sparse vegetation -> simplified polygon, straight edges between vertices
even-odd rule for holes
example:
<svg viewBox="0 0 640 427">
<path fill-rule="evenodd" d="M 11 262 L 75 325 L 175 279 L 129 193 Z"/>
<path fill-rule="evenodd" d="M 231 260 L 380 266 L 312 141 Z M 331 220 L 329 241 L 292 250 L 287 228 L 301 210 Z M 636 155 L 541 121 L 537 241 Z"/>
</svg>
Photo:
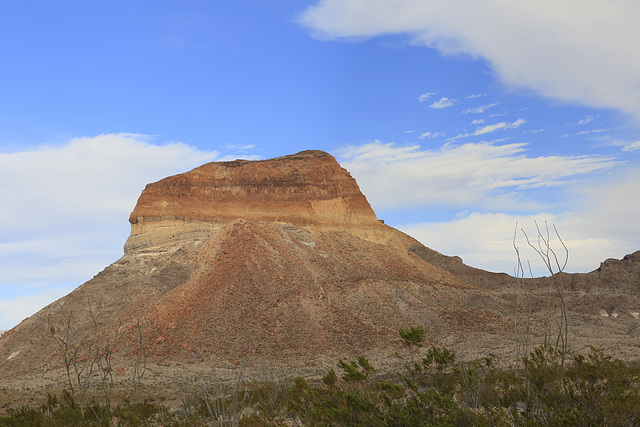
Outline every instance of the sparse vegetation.
<svg viewBox="0 0 640 427">
<path fill-rule="evenodd" d="M 418 351 L 422 344 L 420 326 L 400 330 L 400 336 L 415 358 L 394 376 L 378 375 L 368 359 L 363 356 L 351 361 L 339 360 L 335 369 L 330 369 L 320 380 L 312 381 L 301 378 L 254 381 L 236 380 L 232 384 L 206 385 L 175 411 L 149 401 L 134 403 L 125 400 L 114 406 L 103 403 L 87 402 L 81 405 L 66 390 L 60 397 L 49 395 L 46 403 L 38 408 L 23 406 L 0 418 L 0 426 L 141 426 L 160 425 L 179 426 L 216 425 L 249 426 L 286 425 L 387 426 L 513 425 L 517 426 L 588 425 L 638 425 L 640 421 L 640 370 L 608 356 L 593 347 L 587 356 L 576 355 L 571 360 L 553 345 L 545 344 L 536 348 L 522 359 L 525 369 L 521 371 L 499 371 L 489 357 L 468 363 L 457 362 L 455 353 L 444 347 L 431 347 Z"/>
</svg>

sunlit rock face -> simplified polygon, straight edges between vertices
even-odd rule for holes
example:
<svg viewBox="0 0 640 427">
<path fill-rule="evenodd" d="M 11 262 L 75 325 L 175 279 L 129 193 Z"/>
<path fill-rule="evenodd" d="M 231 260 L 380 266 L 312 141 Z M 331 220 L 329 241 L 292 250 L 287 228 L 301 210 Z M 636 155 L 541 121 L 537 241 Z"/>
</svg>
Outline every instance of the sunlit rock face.
<svg viewBox="0 0 640 427">
<path fill-rule="evenodd" d="M 349 172 L 342 168 L 333 157 L 323 151 L 305 151 L 293 155 L 261 161 L 212 162 L 185 173 L 169 177 L 146 186 L 130 216 L 131 235 L 125 246 L 125 253 L 147 252 L 179 247 L 181 242 L 201 241 L 212 236 L 223 226 L 236 219 L 292 224 L 325 230 L 336 229 L 373 241 L 384 239 L 387 229 L 378 222 L 374 212 Z"/>
</svg>

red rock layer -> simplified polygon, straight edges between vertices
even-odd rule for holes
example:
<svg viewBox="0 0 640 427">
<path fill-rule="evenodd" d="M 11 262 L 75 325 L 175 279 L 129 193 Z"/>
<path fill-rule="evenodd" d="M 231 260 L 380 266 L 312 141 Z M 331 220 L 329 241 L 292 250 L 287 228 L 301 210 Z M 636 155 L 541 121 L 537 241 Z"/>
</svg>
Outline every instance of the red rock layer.
<svg viewBox="0 0 640 427">
<path fill-rule="evenodd" d="M 133 235 L 144 233 L 156 224 L 164 224 L 168 221 L 200 222 L 225 224 L 239 218 L 250 220 L 291 223 L 303 226 L 314 226 L 346 229 L 375 227 L 377 223 L 375 214 L 355 181 L 345 169 L 341 168 L 333 157 L 323 151 L 305 151 L 297 154 L 263 161 L 253 161 L 211 162 L 186 173 L 169 177 L 158 182 L 147 185 L 130 217 Z"/>
</svg>

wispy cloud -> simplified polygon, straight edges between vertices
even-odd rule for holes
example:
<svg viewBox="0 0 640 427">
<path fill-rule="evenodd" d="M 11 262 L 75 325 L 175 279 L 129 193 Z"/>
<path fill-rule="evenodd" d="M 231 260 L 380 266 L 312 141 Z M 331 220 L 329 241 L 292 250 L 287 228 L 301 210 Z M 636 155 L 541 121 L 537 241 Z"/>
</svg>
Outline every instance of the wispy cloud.
<svg viewBox="0 0 640 427">
<path fill-rule="evenodd" d="M 370 144 L 346 147 L 339 151 L 342 163 L 356 178 L 364 192 L 375 207 L 386 209 L 399 209 L 411 206 L 484 207 L 501 208 L 506 210 L 521 209 L 526 205 L 533 209 L 538 202 L 527 200 L 522 190 L 534 188 L 566 185 L 582 179 L 585 175 L 613 167 L 618 164 L 613 158 L 604 156 L 527 156 L 526 144 L 516 143 L 501 145 L 486 143 L 470 143 L 458 146 L 444 145 L 438 149 L 424 150 L 417 145 L 400 146 L 390 143 L 375 142 Z M 384 176 L 378 172 L 382 169 L 386 170 Z"/>
<path fill-rule="evenodd" d="M 244 152 L 255 149 L 257 145 L 253 144 L 240 145 L 236 144 L 225 144 L 220 148 L 226 151 L 243 152 Z"/>
<path fill-rule="evenodd" d="M 472 212 L 444 222 L 429 222 L 398 225 L 399 229 L 427 245 L 445 254 L 460 256 L 466 264 L 491 271 L 514 274 L 517 261 L 513 245 L 514 230 L 517 223 L 516 243 L 520 251 L 521 259 L 526 265 L 530 263 L 534 276 L 549 275 L 547 269 L 539 260 L 538 255 L 529 248 L 520 229 L 524 229 L 530 237 L 536 235 L 535 222 L 544 227 L 545 222 L 550 226 L 555 225 L 563 241 L 569 249 L 567 272 L 588 272 L 596 269 L 602 261 L 613 256 L 620 257 L 635 250 L 631 238 L 626 238 L 623 244 L 617 238 L 624 235 L 598 233 L 596 225 L 599 217 L 596 211 L 591 210 L 580 214 L 569 212 L 559 214 L 545 211 L 529 214 L 486 213 Z M 554 249 L 562 249 L 560 243 L 554 235 L 550 243 Z M 631 233 L 637 238 L 639 233 Z"/>
<path fill-rule="evenodd" d="M 640 141 L 635 141 L 637 142 L 630 143 L 622 147 L 621 150 L 625 152 L 630 152 L 638 150 L 640 150 Z"/>
<path fill-rule="evenodd" d="M 472 121 L 471 124 L 474 125 L 482 124 L 486 122 L 484 119 L 476 119 Z"/>
<path fill-rule="evenodd" d="M 494 107 L 498 105 L 498 103 L 493 103 L 485 105 L 474 108 L 467 109 L 463 111 L 462 110 L 462 114 L 480 114 L 484 112 L 490 108 Z"/>
<path fill-rule="evenodd" d="M 521 118 L 520 118 L 512 123 L 502 122 L 496 124 L 484 126 L 484 127 L 476 129 L 473 133 L 474 136 L 482 135 L 488 133 L 493 132 L 500 129 L 511 129 L 516 128 L 527 122 Z"/>
<path fill-rule="evenodd" d="M 593 0 L 587 8 L 581 0 L 518 2 L 479 0 L 461 5 L 459 1 L 444 2 L 436 0 L 377 0 L 374 5 L 364 0 L 322 0 L 307 9 L 301 17 L 300 22 L 312 29 L 314 35 L 325 38 L 338 37 L 355 37 L 364 38 L 390 34 L 410 34 L 412 44 L 421 44 L 435 48 L 448 55 L 464 53 L 484 58 L 501 81 L 511 86 L 528 88 L 550 98 L 575 102 L 598 108 L 613 108 L 640 119 L 640 51 L 637 47 L 640 31 L 637 19 L 640 14 L 640 3 L 626 0 Z"/>
<path fill-rule="evenodd" d="M 575 135 L 585 135 L 593 133 L 598 133 L 609 132 L 615 129 L 607 128 L 601 128 L 599 129 L 593 129 L 581 131 L 576 133 Z"/>
<path fill-rule="evenodd" d="M 423 132 L 419 137 L 420 140 L 427 139 L 432 139 L 441 136 L 443 136 L 443 134 L 436 132 Z"/>
<path fill-rule="evenodd" d="M 387 214 L 408 207 L 419 208 L 427 219 L 434 210 L 443 207 L 460 211 L 460 215 L 449 220 L 393 224 L 426 245 L 448 255 L 460 255 L 466 263 L 484 269 L 513 273 L 515 258 L 511 242 L 516 222 L 531 234 L 535 234 L 533 221 L 555 223 L 570 251 L 569 271 L 585 272 L 597 268 L 600 262 L 609 257 L 621 257 L 636 250 L 640 235 L 640 227 L 631 227 L 640 208 L 640 198 L 629 198 L 640 181 L 639 173 L 611 156 L 531 156 L 525 144 L 510 144 L 500 145 L 484 143 L 455 146 L 447 145 L 431 150 L 425 150 L 416 145 L 402 146 L 377 142 L 361 146 L 347 147 L 342 151 L 342 164 L 351 171 L 374 208 Z M 560 196 L 556 202 L 550 203 L 534 190 L 543 187 L 556 191 Z M 537 265 L 536 254 L 523 252 L 523 257 L 531 260 L 535 274 L 544 274 L 544 268 Z M 384 177 L 378 172 L 385 169 Z"/>
<path fill-rule="evenodd" d="M 473 136 L 478 136 L 493 132 L 502 129 L 512 129 L 517 128 L 526 123 L 525 119 L 520 118 L 515 121 L 511 123 L 506 122 L 502 122 L 484 126 L 477 128 L 474 132 L 470 133 L 460 134 L 454 137 L 448 139 L 447 141 L 454 141 L 459 139 L 468 137 Z"/>
<path fill-rule="evenodd" d="M 600 116 L 588 116 L 581 119 L 578 121 L 578 125 L 584 125 L 590 123 Z"/>
<path fill-rule="evenodd" d="M 421 94 L 418 99 L 419 102 L 421 103 L 426 101 L 436 93 L 434 92 L 430 92 L 422 94 Z"/>
<path fill-rule="evenodd" d="M 473 99 L 478 98 L 484 96 L 483 94 L 472 94 L 467 96 L 466 95 L 465 99 Z"/>
<path fill-rule="evenodd" d="M 453 106 L 457 100 L 444 97 L 441 98 L 441 99 L 431 104 L 429 107 L 433 109 L 441 109 Z"/>
</svg>

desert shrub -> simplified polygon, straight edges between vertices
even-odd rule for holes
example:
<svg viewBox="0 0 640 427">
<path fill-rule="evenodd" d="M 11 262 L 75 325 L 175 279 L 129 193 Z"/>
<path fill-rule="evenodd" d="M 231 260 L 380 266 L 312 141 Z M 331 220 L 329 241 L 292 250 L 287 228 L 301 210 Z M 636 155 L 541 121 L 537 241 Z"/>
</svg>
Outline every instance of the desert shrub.
<svg viewBox="0 0 640 427">
<path fill-rule="evenodd" d="M 5 417 L 0 417 L 0 426 L 14 427 L 34 427 L 45 426 L 45 418 L 41 411 L 39 411 L 27 405 L 24 405 L 16 410 L 9 411 L 9 416 Z"/>
<path fill-rule="evenodd" d="M 367 379 L 370 373 L 374 372 L 375 370 L 364 356 L 359 356 L 356 361 L 351 361 L 348 363 L 341 360 L 338 363 L 338 365 L 344 372 L 342 376 L 343 380 L 350 382 L 363 381 Z M 326 375 L 330 375 L 329 373 Z"/>
<path fill-rule="evenodd" d="M 433 347 L 412 353 L 412 362 L 394 377 L 380 377 L 367 359 L 361 356 L 351 361 L 339 361 L 337 365 L 342 374 L 331 368 L 320 380 L 308 381 L 300 377 L 289 380 L 251 382 L 248 387 L 226 386 L 216 391 L 207 389 L 194 395 L 193 410 L 174 414 L 166 408 L 149 402 L 131 403 L 125 400 L 114 407 L 90 403 L 78 406 L 70 392 L 64 391 L 60 397 L 48 394 L 46 403 L 37 408 L 23 406 L 0 418 L 0 426 L 194 426 L 217 425 L 252 426 L 294 425 L 313 426 L 483 426 L 640 425 L 640 371 L 593 348 L 587 356 L 577 355 L 570 359 L 555 346 L 546 344 L 536 348 L 523 358 L 524 371 L 501 371 L 495 367 L 491 357 L 465 363 L 457 362 L 455 353 L 444 347 Z M 405 346 L 415 351 L 421 341 L 411 338 Z"/>
<path fill-rule="evenodd" d="M 602 351 L 592 348 L 587 356 L 577 355 L 563 367 L 564 355 L 549 344 L 537 348 L 523 359 L 526 369 L 523 380 L 511 386 L 519 391 L 513 393 L 510 400 L 503 398 L 503 406 L 508 409 L 514 424 L 519 425 L 638 425 L 640 421 L 640 394 L 638 373 L 623 362 L 604 355 Z"/>
<path fill-rule="evenodd" d="M 345 384 L 341 386 L 310 386 L 306 388 L 298 388 L 294 390 L 288 403 L 288 412 L 290 416 L 301 421 L 303 425 L 369 426 L 384 425 L 381 408 L 381 402 L 378 398 L 379 393 L 369 386 Z"/>
<path fill-rule="evenodd" d="M 334 369 L 332 367 L 322 379 L 324 384 L 330 387 L 335 386 L 337 382 L 338 379 Z"/>
<path fill-rule="evenodd" d="M 456 362 L 455 353 L 444 347 L 440 348 L 431 346 L 419 363 L 415 362 L 411 365 L 405 365 L 405 371 L 397 374 L 406 388 L 407 399 L 402 399 L 389 400 L 386 420 L 388 425 L 409 426 L 417 425 L 424 426 L 477 425 L 491 425 L 484 416 L 471 410 L 469 406 L 462 404 L 461 394 L 478 389 L 485 377 L 478 375 L 470 376 L 476 372 L 468 368 L 461 368 L 460 364 Z M 416 342 L 412 342 L 406 346 L 414 347 Z"/>
<path fill-rule="evenodd" d="M 171 413 L 167 408 L 147 401 L 135 403 L 131 403 L 126 400 L 117 405 L 113 411 L 113 415 L 117 421 L 118 425 L 131 427 L 146 426 L 157 424 L 163 425 L 173 418 Z"/>
<path fill-rule="evenodd" d="M 270 381 L 254 382 L 251 385 L 253 397 L 252 401 L 255 408 L 260 413 L 262 421 L 269 420 L 274 422 L 283 412 L 284 405 L 289 393 L 289 382 L 283 381 Z M 258 418 L 252 415 L 251 425 L 258 425 Z M 249 417 L 246 417 L 248 422 Z"/>
<path fill-rule="evenodd" d="M 399 330 L 399 334 L 402 341 L 405 346 L 409 348 L 416 347 L 422 347 L 425 336 L 425 331 L 422 325 L 414 326 L 405 329 L 401 328 Z"/>
</svg>

